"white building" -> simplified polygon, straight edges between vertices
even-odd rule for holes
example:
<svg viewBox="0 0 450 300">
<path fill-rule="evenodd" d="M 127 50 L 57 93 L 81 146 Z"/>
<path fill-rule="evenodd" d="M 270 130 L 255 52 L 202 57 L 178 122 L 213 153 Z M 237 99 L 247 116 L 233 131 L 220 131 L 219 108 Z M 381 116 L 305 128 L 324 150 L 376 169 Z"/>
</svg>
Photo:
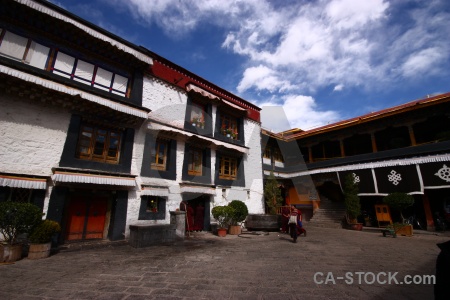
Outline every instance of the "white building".
<svg viewBox="0 0 450 300">
<path fill-rule="evenodd" d="M 105 239 L 116 240 L 128 237 L 130 224 L 169 224 L 170 212 L 179 208 L 183 199 L 187 205 L 204 208 L 203 230 L 209 230 L 211 208 L 215 205 L 223 205 L 234 199 L 245 201 L 251 213 L 264 213 L 260 135 L 259 108 L 147 50 L 132 44 L 46 1 L 17 1 L 8 1 L 7 7 L 1 10 L 0 41 L 0 130 L 0 201 L 30 201 L 41 207 L 47 218 L 59 221 L 64 229 L 59 242 L 93 239 Z"/>
</svg>

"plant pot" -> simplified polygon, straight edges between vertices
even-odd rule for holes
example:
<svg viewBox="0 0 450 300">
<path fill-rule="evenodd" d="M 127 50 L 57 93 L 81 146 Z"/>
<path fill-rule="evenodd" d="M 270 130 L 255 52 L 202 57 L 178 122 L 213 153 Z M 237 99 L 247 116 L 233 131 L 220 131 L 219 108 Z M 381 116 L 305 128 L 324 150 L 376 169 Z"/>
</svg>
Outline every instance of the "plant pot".
<svg viewBox="0 0 450 300">
<path fill-rule="evenodd" d="M 352 223 L 354 224 L 349 224 L 349 229 L 354 230 L 361 231 L 363 228 L 363 224 L 361 223 Z"/>
<path fill-rule="evenodd" d="M 232 136 L 229 134 L 225 135 L 229 138 Z"/>
<path fill-rule="evenodd" d="M 241 234 L 241 226 L 239 225 L 230 225 L 229 228 L 229 232 L 227 232 L 231 235 L 237 235 Z"/>
<path fill-rule="evenodd" d="M 399 228 L 395 231 L 397 235 L 408 236 L 412 236 L 413 234 L 413 226 L 411 225 L 405 225 Z"/>
<path fill-rule="evenodd" d="M 22 257 L 22 253 L 23 245 L 21 244 L 16 244 L 12 245 L 6 244 L 0 244 L 0 262 L 14 262 L 21 259 Z"/>
<path fill-rule="evenodd" d="M 196 123 L 192 123 L 192 126 L 195 127 L 196 127 Z"/>
<path fill-rule="evenodd" d="M 220 237 L 225 237 L 227 234 L 227 229 L 225 228 L 218 228 L 217 231 L 217 235 Z"/>
<path fill-rule="evenodd" d="M 51 241 L 50 243 L 42 244 L 30 244 L 28 255 L 28 258 L 31 259 L 39 259 L 46 258 L 50 256 L 51 246 Z"/>
</svg>

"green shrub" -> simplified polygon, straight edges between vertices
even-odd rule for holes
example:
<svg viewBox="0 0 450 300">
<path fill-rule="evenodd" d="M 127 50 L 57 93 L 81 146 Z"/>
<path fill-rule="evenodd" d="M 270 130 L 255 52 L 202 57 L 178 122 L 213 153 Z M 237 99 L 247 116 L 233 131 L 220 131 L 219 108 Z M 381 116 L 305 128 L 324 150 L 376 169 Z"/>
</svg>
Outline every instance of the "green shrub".
<svg viewBox="0 0 450 300">
<path fill-rule="evenodd" d="M 408 207 L 412 206 L 414 203 L 414 197 L 405 193 L 400 193 L 396 192 L 398 193 L 392 193 L 383 198 L 383 202 L 386 204 L 393 210 L 400 212 L 401 218 L 402 218 L 402 222 L 405 223 L 405 220 L 402 214 L 402 211 Z"/>
<path fill-rule="evenodd" d="M 358 185 L 354 183 L 354 179 L 352 174 L 348 174 L 345 179 L 344 184 L 343 193 L 344 191 L 344 200 L 346 208 L 346 212 L 348 217 L 350 221 L 354 223 L 361 212 L 361 208 L 360 201 L 358 194 Z"/>
<path fill-rule="evenodd" d="M 219 228 L 226 228 L 229 226 L 230 222 L 230 218 L 233 210 L 231 207 L 227 206 L 214 206 L 212 210 L 212 214 L 214 218 L 215 218 L 219 225 Z"/>
<path fill-rule="evenodd" d="M 35 226 L 41 222 L 43 214 L 41 209 L 35 205 L 30 203 L 23 203 L 7 201 L 5 202 L 0 202 L 0 233 L 3 235 L 6 242 L 11 245 L 15 243 L 18 236 L 24 233 L 29 233 L 32 229 Z"/>
<path fill-rule="evenodd" d="M 30 242 L 33 243 L 40 244 L 47 243 L 51 242 L 52 236 L 55 234 L 60 232 L 61 230 L 59 223 L 51 220 L 45 219 L 47 220 L 42 221 L 40 224 L 33 228 L 33 229 L 29 237 Z"/>
<path fill-rule="evenodd" d="M 276 214 L 277 212 L 277 208 L 282 205 L 283 200 L 279 186 L 275 176 L 274 175 L 272 171 L 265 183 L 264 188 L 264 195 L 267 207 L 268 207 L 270 215 L 271 214 Z"/>
<path fill-rule="evenodd" d="M 230 219 L 231 225 L 237 225 L 238 222 L 242 222 L 247 217 L 248 213 L 248 209 L 246 205 L 243 201 L 237 200 L 233 200 L 227 205 L 232 208 Z"/>
</svg>

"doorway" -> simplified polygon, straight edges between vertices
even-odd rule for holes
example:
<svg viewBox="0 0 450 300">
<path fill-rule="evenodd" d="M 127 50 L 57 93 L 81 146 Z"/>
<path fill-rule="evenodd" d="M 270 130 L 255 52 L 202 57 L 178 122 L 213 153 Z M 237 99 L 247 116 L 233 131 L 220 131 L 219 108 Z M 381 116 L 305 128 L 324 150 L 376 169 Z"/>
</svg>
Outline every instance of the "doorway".
<svg viewBox="0 0 450 300">
<path fill-rule="evenodd" d="M 206 195 L 203 195 L 195 197 L 189 196 L 191 197 L 184 197 L 186 200 L 183 200 L 183 204 L 180 206 L 181 210 L 186 210 L 186 231 L 210 231 L 210 196 Z"/>
<path fill-rule="evenodd" d="M 105 223 L 107 219 L 108 203 L 108 196 L 90 195 L 77 195 L 72 197 L 71 197 L 67 212 L 66 235 L 66 240 L 69 241 L 81 240 L 98 239 L 104 239 Z"/>
</svg>

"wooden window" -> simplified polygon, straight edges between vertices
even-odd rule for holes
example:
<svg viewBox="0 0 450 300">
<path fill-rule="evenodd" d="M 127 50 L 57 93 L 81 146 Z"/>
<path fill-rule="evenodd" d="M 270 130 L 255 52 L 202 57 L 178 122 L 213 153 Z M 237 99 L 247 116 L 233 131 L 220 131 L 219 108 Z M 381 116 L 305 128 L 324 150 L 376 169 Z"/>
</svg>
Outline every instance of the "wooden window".
<svg viewBox="0 0 450 300">
<path fill-rule="evenodd" d="M 107 70 L 95 65 L 59 51 L 56 51 L 56 55 L 53 66 L 49 65 L 49 70 L 58 75 L 76 81 L 122 96 L 127 96 L 128 78 Z M 50 48 L 35 42 L 31 39 L 13 33 L 0 28 L 0 55 L 11 58 L 41 69 L 45 69 L 50 55 Z"/>
<path fill-rule="evenodd" d="M 284 160 L 280 150 L 278 149 L 274 149 L 273 154 L 273 156 L 275 161 L 284 162 Z"/>
<path fill-rule="evenodd" d="M 194 126 L 196 127 L 203 128 L 201 129 L 205 128 L 205 107 L 202 105 L 196 103 L 192 103 L 191 108 L 191 113 L 189 122 Z"/>
<path fill-rule="evenodd" d="M 203 151 L 200 149 L 195 148 L 191 148 L 189 151 L 188 156 L 188 174 L 190 175 L 194 175 L 201 176 L 202 174 L 202 166 L 203 168 L 202 161 Z"/>
<path fill-rule="evenodd" d="M 97 88 L 109 92 L 123 96 L 126 96 L 128 82 L 128 78 L 106 70 L 93 64 L 89 63 L 66 54 L 58 50 L 53 68 L 53 73 Z"/>
<path fill-rule="evenodd" d="M 121 131 L 86 125 L 82 125 L 77 148 L 77 158 L 98 161 L 115 164 L 119 163 L 120 153 L 120 147 L 122 135 Z"/>
<path fill-rule="evenodd" d="M 152 149 L 151 154 L 151 169 L 158 170 L 166 170 L 167 164 L 168 145 L 168 141 L 160 140 L 156 140 L 155 144 L 155 148 Z"/>
<path fill-rule="evenodd" d="M 146 211 L 147 212 L 157 213 L 160 202 L 164 200 L 163 198 L 156 196 L 148 196 L 147 195 Z"/>
<path fill-rule="evenodd" d="M 10 201 L 16 202 L 29 203 L 31 198 L 32 190 L 33 189 L 17 188 L 11 188 Z"/>
<path fill-rule="evenodd" d="M 265 148 L 263 156 L 264 158 L 271 159 L 271 149 L 269 148 Z"/>
<path fill-rule="evenodd" d="M 9 58 L 11 58 L 41 69 L 45 69 L 50 50 L 50 48 L 46 47 L 31 40 L 31 39 L 20 36 L 8 31 L 0 29 L 1 32 L 0 37 L 0 54 Z"/>
<path fill-rule="evenodd" d="M 220 156 L 219 176 L 220 179 L 235 180 L 237 177 L 237 160 L 238 159 L 229 157 L 223 156 L 221 158 Z"/>
<path fill-rule="evenodd" d="M 221 133 L 226 136 L 232 139 L 238 139 L 239 130 L 237 125 L 238 123 L 236 118 L 231 116 L 226 115 L 222 115 L 220 125 L 221 123 Z"/>
</svg>

